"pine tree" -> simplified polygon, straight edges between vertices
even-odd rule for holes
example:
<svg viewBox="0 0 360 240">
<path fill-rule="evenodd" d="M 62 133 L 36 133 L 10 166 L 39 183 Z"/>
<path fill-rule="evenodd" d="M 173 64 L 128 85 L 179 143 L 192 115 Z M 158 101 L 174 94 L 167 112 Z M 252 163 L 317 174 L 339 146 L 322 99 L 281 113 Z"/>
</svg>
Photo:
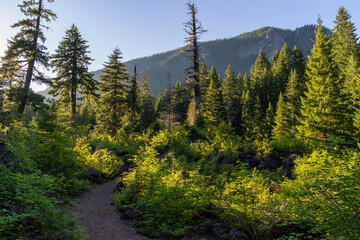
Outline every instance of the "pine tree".
<svg viewBox="0 0 360 240">
<path fill-rule="evenodd" d="M 140 90 L 138 85 L 136 69 L 136 64 L 134 67 L 133 76 L 131 79 L 128 93 L 127 94 L 127 98 L 126 102 L 127 104 L 126 123 L 131 129 L 135 129 L 140 123 L 140 105 L 139 100 Z"/>
<path fill-rule="evenodd" d="M 275 124 L 274 129 L 273 127 L 272 135 L 274 139 L 279 139 L 284 137 L 288 137 L 290 132 L 289 125 L 290 125 L 289 120 L 290 119 L 287 104 L 284 100 L 283 94 L 280 91 L 279 99 L 277 105 L 274 122 Z"/>
<path fill-rule="evenodd" d="M 270 139 L 272 134 L 272 130 L 274 126 L 274 111 L 271 102 L 269 102 L 269 105 L 266 111 L 264 122 L 263 122 L 261 131 L 262 133 L 262 138 L 266 139 Z"/>
<path fill-rule="evenodd" d="M 190 101 L 191 97 L 190 92 L 186 85 L 185 86 L 180 83 L 182 82 L 177 81 L 173 90 L 173 92 L 171 102 L 173 112 L 178 116 L 179 116 L 179 121 L 182 122 L 186 120 L 187 109 L 189 108 Z"/>
<path fill-rule="evenodd" d="M 253 104 L 257 95 L 260 100 L 260 110 L 264 115 L 269 103 L 273 101 L 272 80 L 270 65 L 270 63 L 267 58 L 263 50 L 260 50 L 257 58 L 254 65 L 252 67 L 250 73 L 250 100 Z"/>
<path fill-rule="evenodd" d="M 275 98 L 275 104 L 277 101 L 277 96 L 278 98 L 280 92 L 284 92 L 287 81 L 288 81 L 291 69 L 290 50 L 287 44 L 285 43 L 279 54 L 279 55 L 274 62 L 273 61 L 271 72 L 272 70 L 274 87 L 273 86 Z"/>
<path fill-rule="evenodd" d="M 145 129 L 150 126 L 151 123 L 155 121 L 155 99 L 151 92 L 150 81 L 147 73 L 145 73 L 142 78 L 140 82 L 140 96 L 141 124 L 141 129 Z"/>
<path fill-rule="evenodd" d="M 200 66 L 200 70 L 199 76 L 200 86 L 202 90 L 202 92 L 206 92 L 210 84 L 209 71 L 205 63 L 203 61 Z M 204 95 L 206 95 L 205 93 Z"/>
<path fill-rule="evenodd" d="M 344 7 L 339 7 L 338 14 L 334 22 L 335 26 L 333 30 L 332 40 L 333 44 L 332 52 L 334 61 L 337 65 L 339 70 L 339 77 L 341 82 L 343 82 L 349 92 L 352 93 L 354 84 L 354 79 L 350 76 L 346 76 L 348 75 L 346 69 L 348 68 L 350 59 L 355 62 L 354 63 L 356 69 L 359 63 L 359 48 L 355 25 L 350 21 L 351 15 L 346 11 Z"/>
<path fill-rule="evenodd" d="M 80 89 L 80 94 L 84 95 L 86 98 L 97 97 L 96 91 L 98 82 L 93 79 L 93 74 L 88 72 L 88 66 L 92 60 L 88 55 L 89 51 L 86 49 L 90 46 L 86 45 L 87 41 L 83 39 L 77 27 L 73 24 L 70 29 L 65 32 L 65 36 L 51 57 L 51 65 L 54 69 L 57 75 L 53 80 L 52 88 L 49 93 L 55 96 L 61 95 L 59 101 L 67 105 L 71 104 L 71 120 L 75 122 L 77 113 L 77 100 L 82 100 L 84 97 L 77 97 L 78 90 Z"/>
<path fill-rule="evenodd" d="M 185 31 L 190 36 L 185 39 L 185 42 L 189 44 L 189 47 L 182 50 L 183 52 L 192 53 L 188 57 L 191 61 L 192 65 L 186 69 L 187 75 L 187 80 L 192 88 L 192 99 L 188 114 L 188 118 L 191 125 L 195 123 L 196 116 L 198 112 L 200 106 L 201 98 L 201 92 L 199 74 L 200 59 L 199 46 L 198 42 L 200 35 L 206 32 L 201 25 L 201 23 L 196 19 L 196 15 L 198 11 L 194 4 L 189 2 L 187 6 L 189 10 L 188 14 L 191 15 L 191 20 L 185 23 L 184 22 Z"/>
<path fill-rule="evenodd" d="M 308 61 L 306 73 L 308 78 L 307 87 L 307 92 L 305 92 L 305 96 L 302 100 L 301 115 L 300 121 L 301 125 L 298 128 L 300 136 L 311 141 L 327 141 L 328 137 L 333 136 L 338 136 L 347 140 L 350 134 L 349 127 L 349 119 L 347 119 L 347 106 L 343 101 L 342 86 L 338 76 L 338 72 L 331 53 L 332 49 L 332 44 L 329 38 L 325 33 L 325 29 L 320 18 L 316 27 L 315 36 L 315 42 Z"/>
<path fill-rule="evenodd" d="M 241 130 L 241 134 L 245 136 L 248 140 L 249 136 L 249 134 L 251 129 L 252 117 L 251 109 L 252 109 L 250 101 L 250 95 L 249 91 L 245 91 L 247 92 L 243 92 L 242 97 L 242 115 L 241 120 L 242 118 L 242 122 L 241 126 L 242 126 Z"/>
<path fill-rule="evenodd" d="M 261 102 L 259 96 L 256 96 L 252 114 L 251 117 L 251 126 L 250 131 L 246 134 L 248 134 L 248 139 L 253 140 L 258 139 L 262 137 L 262 127 L 263 111 L 261 106 Z"/>
<path fill-rule="evenodd" d="M 207 92 L 206 98 L 206 102 L 204 108 L 204 115 L 205 117 L 212 126 L 217 126 L 220 122 L 220 121 L 224 119 L 224 113 L 225 113 L 223 97 L 221 87 L 221 80 L 216 71 L 214 67 L 212 67 L 210 71 L 210 85 Z"/>
<path fill-rule="evenodd" d="M 276 63 L 278 58 L 279 58 L 280 52 L 277 48 L 272 58 L 271 65 L 272 63 L 272 67 L 274 63 L 275 64 Z"/>
<path fill-rule="evenodd" d="M 20 96 L 20 104 L 17 111 L 21 114 L 24 113 L 25 107 L 31 93 L 30 88 L 31 83 L 33 80 L 44 83 L 48 83 L 38 67 L 43 67 L 48 68 L 48 57 L 47 48 L 43 45 L 46 39 L 44 35 L 43 29 L 48 29 L 48 27 L 44 26 L 43 21 L 49 22 L 56 19 L 56 15 L 50 10 L 45 8 L 44 3 L 45 0 L 24 0 L 22 4 L 19 5 L 21 12 L 27 17 L 12 25 L 13 28 L 20 28 L 20 30 L 9 42 L 5 61 L 13 62 L 14 61 L 20 61 L 22 70 L 26 72 L 25 79 L 21 85 L 22 91 L 22 96 Z M 54 0 L 47 0 L 51 4 Z"/>
<path fill-rule="evenodd" d="M 227 116 L 227 120 L 229 124 L 238 130 L 240 126 L 241 122 L 241 91 L 240 84 L 238 80 L 235 76 L 233 70 L 232 70 L 230 65 L 228 65 L 228 67 L 226 71 L 225 72 L 225 77 L 223 83 L 223 97 L 225 105 L 225 111 Z"/>
<path fill-rule="evenodd" d="M 291 72 L 286 88 L 284 95 L 286 103 L 286 111 L 288 114 L 289 119 L 288 121 L 289 125 L 288 130 L 289 128 L 289 135 L 294 138 L 297 131 L 296 127 L 298 124 L 297 118 L 298 119 L 300 115 L 301 100 L 300 98 L 302 95 L 302 90 L 300 84 L 300 79 L 295 69 L 294 68 Z"/>
<path fill-rule="evenodd" d="M 100 77 L 101 84 L 100 85 L 100 101 L 98 105 L 97 116 L 98 130 L 108 132 L 112 137 L 116 137 L 119 131 L 124 124 L 123 122 L 127 109 L 126 97 L 127 95 L 129 84 L 129 76 L 127 72 L 126 66 L 121 62 L 122 57 L 121 52 L 117 47 L 110 56 L 108 62 L 105 62 L 104 66 L 105 68 L 102 73 Z"/>
<path fill-rule="evenodd" d="M 291 68 L 295 70 L 300 78 L 302 79 L 305 74 L 306 62 L 304 58 L 304 56 L 301 50 L 295 45 L 291 53 Z"/>
</svg>

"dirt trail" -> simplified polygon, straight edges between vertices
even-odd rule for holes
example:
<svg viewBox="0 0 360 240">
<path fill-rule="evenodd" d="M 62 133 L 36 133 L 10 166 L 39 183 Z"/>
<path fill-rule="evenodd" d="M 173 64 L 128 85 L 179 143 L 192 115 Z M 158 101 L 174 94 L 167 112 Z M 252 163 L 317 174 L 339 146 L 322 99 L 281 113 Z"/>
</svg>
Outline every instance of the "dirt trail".
<svg viewBox="0 0 360 240">
<path fill-rule="evenodd" d="M 149 240 L 145 237 L 136 232 L 136 230 L 129 226 L 127 222 L 120 219 L 118 214 L 115 211 L 115 207 L 110 204 L 110 199 L 113 192 L 117 180 L 113 180 L 108 183 L 102 184 L 85 193 L 80 198 L 73 200 L 71 210 L 79 216 L 79 222 L 85 229 L 89 240 Z"/>
</svg>

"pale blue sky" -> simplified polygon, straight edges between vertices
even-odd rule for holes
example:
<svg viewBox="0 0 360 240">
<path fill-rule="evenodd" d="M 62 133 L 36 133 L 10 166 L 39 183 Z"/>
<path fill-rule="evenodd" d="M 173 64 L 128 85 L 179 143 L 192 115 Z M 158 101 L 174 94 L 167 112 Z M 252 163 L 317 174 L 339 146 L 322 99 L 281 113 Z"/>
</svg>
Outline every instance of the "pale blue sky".
<svg viewBox="0 0 360 240">
<path fill-rule="evenodd" d="M 123 53 L 124 61 L 139 57 L 146 56 L 180 47 L 184 44 L 185 33 L 183 29 L 182 23 L 188 20 L 186 4 L 187 0 L 56 0 L 53 4 L 46 3 L 47 7 L 52 9 L 58 16 L 57 20 L 50 24 L 51 30 L 45 33 L 47 40 L 46 45 L 52 53 L 64 35 L 65 30 L 75 23 L 85 39 L 89 41 L 91 56 L 95 60 L 89 70 L 97 70 L 101 68 L 103 63 L 117 45 Z M 207 32 L 201 37 L 202 41 L 231 37 L 266 26 L 294 29 L 307 24 L 315 24 L 319 13 L 326 27 L 332 28 L 339 7 L 343 5 L 352 15 L 352 20 L 358 28 L 360 24 L 360 0 L 223 0 L 194 0 L 199 10 L 198 17 Z M 0 55 L 2 55 L 8 40 L 17 32 L 9 26 L 23 17 L 17 5 L 23 0 L 0 0 Z M 33 86 L 36 90 L 41 88 Z"/>
</svg>

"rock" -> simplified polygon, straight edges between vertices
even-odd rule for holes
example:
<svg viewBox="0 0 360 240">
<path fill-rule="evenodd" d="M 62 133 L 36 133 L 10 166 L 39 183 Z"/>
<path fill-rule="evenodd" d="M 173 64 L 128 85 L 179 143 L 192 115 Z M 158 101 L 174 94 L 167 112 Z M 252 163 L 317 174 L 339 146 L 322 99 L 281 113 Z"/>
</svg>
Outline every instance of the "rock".
<svg viewBox="0 0 360 240">
<path fill-rule="evenodd" d="M 226 239 L 231 240 L 245 240 L 248 238 L 245 235 L 240 232 L 235 230 L 236 229 L 231 229 L 228 235 L 228 238 Z"/>
<path fill-rule="evenodd" d="M 230 228 L 226 225 L 222 223 L 215 223 L 210 226 L 211 233 L 212 232 L 217 238 L 222 239 L 223 239 L 223 235 L 227 234 L 227 233 L 229 229 Z"/>
<path fill-rule="evenodd" d="M 101 171 L 100 173 L 98 170 L 90 168 L 91 169 L 88 169 L 86 174 L 87 178 L 89 181 L 94 183 L 99 184 L 103 183 Z"/>
</svg>

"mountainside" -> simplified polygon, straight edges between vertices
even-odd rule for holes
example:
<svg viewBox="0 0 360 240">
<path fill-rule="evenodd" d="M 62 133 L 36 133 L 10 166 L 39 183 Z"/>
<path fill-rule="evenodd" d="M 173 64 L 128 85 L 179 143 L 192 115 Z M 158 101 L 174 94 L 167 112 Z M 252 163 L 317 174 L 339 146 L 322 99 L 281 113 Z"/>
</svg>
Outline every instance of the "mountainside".
<svg viewBox="0 0 360 240">
<path fill-rule="evenodd" d="M 266 27 L 250 32 L 242 34 L 232 38 L 215 40 L 213 41 L 201 42 L 201 53 L 207 54 L 203 60 L 209 68 L 214 65 L 218 73 L 223 75 L 226 68 L 230 64 L 235 73 L 241 72 L 243 74 L 250 71 L 251 66 L 253 65 L 260 49 L 263 49 L 268 58 L 271 58 L 277 49 L 281 49 L 285 42 L 292 48 L 296 45 L 300 48 L 305 56 L 309 55 L 315 38 L 313 25 L 306 25 L 294 30 L 287 30 L 271 27 Z M 168 86 L 169 74 L 172 87 L 178 81 L 185 82 L 185 77 L 184 68 L 191 63 L 185 59 L 186 55 L 178 52 L 178 49 L 145 57 L 139 58 L 124 62 L 130 71 L 137 65 L 138 81 L 145 72 L 149 74 L 151 86 L 155 95 L 165 90 Z M 102 69 L 94 72 L 96 78 L 101 75 Z M 47 96 L 48 89 L 38 93 Z"/>
</svg>

